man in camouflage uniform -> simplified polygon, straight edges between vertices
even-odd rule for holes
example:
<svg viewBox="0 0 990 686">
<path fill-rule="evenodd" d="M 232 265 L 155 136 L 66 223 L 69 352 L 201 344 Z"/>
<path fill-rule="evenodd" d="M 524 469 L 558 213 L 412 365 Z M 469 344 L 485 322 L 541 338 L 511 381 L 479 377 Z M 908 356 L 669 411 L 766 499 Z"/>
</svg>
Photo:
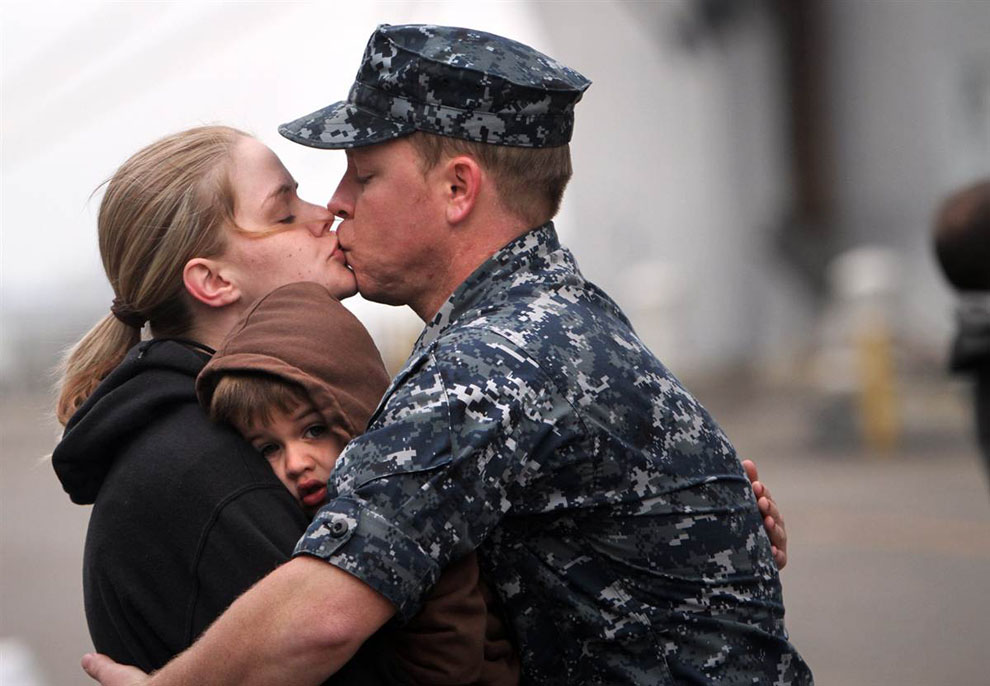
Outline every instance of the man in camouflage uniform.
<svg viewBox="0 0 990 686">
<path fill-rule="evenodd" d="M 411 617 L 445 565 L 477 548 L 520 646 L 526 684 L 809 684 L 812 674 L 787 638 L 777 569 L 751 490 L 734 450 L 716 423 L 639 340 L 616 303 L 583 277 L 550 223 L 561 193 L 533 213 L 513 207 L 499 178 L 470 154 L 446 155 L 429 165 L 411 135 L 435 134 L 488 144 L 546 150 L 570 141 L 574 106 L 590 83 L 579 74 L 522 44 L 481 32 L 442 27 L 382 26 L 372 36 L 350 98 L 280 128 L 284 136 L 309 146 L 348 149 L 348 169 L 329 207 L 344 219 L 338 237 L 366 298 L 409 305 L 428 323 L 406 364 L 391 384 L 366 434 L 351 443 L 336 464 L 330 496 L 297 548 L 296 558 L 239 600 L 201 641 L 151 683 L 317 683 L 390 616 Z"/>
</svg>

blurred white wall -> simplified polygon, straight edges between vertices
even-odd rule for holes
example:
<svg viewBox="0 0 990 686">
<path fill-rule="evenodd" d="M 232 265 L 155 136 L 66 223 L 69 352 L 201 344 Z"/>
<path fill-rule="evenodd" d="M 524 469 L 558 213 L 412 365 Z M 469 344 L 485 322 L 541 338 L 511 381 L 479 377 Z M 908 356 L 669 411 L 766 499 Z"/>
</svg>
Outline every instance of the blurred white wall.
<svg viewBox="0 0 990 686">
<path fill-rule="evenodd" d="M 570 243 L 587 273 L 626 308 L 640 332 L 660 357 L 678 373 L 697 374 L 741 362 L 761 361 L 796 347 L 807 309 L 801 292 L 771 255 L 770 240 L 790 199 L 780 56 L 771 20 L 763 13 L 748 14 L 726 38 L 687 52 L 676 31 L 688 17 L 691 2 L 659 3 L 587 3 L 562 7 L 555 3 L 539 4 L 539 12 L 561 59 L 584 70 L 596 81 L 579 107 L 574 142 L 575 176 L 568 193 Z"/>
</svg>

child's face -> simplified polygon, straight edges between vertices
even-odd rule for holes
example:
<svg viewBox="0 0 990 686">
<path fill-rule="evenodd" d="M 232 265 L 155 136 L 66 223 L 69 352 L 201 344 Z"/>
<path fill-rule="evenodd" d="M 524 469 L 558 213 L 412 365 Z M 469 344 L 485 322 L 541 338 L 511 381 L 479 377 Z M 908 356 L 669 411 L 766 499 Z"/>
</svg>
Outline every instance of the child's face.
<svg viewBox="0 0 990 686">
<path fill-rule="evenodd" d="M 289 412 L 273 411 L 270 422 L 253 421 L 247 426 L 234 426 L 268 461 L 276 475 L 310 516 L 314 515 L 326 500 L 327 482 L 332 468 L 346 442 L 329 430 L 321 415 L 310 404 L 301 404 Z"/>
</svg>

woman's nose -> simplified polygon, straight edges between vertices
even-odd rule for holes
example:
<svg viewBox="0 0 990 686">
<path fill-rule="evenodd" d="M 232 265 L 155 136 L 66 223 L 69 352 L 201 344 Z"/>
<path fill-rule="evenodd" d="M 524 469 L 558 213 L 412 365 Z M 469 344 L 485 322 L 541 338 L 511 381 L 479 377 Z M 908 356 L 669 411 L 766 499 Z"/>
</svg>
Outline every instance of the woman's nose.
<svg viewBox="0 0 990 686">
<path fill-rule="evenodd" d="M 328 232 L 332 226 L 334 220 L 334 216 L 328 209 L 321 206 L 310 203 L 306 203 L 305 215 L 303 221 L 308 230 L 316 237 L 322 236 Z"/>
</svg>

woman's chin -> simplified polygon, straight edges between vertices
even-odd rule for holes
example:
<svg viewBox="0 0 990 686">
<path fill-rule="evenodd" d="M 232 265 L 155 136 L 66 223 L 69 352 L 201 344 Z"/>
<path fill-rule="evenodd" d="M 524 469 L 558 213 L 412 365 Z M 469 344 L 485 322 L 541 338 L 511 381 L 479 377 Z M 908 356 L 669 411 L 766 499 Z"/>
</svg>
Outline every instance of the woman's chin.
<svg viewBox="0 0 990 686">
<path fill-rule="evenodd" d="M 326 285 L 331 294 L 339 300 L 351 297 L 358 293 L 357 283 L 352 273 L 348 272 L 348 277 L 341 276 L 334 279 Z"/>
<path fill-rule="evenodd" d="M 351 297 L 353 295 L 357 295 L 357 282 L 353 281 L 345 286 L 343 285 L 329 286 L 330 293 L 338 300 Z"/>
</svg>

